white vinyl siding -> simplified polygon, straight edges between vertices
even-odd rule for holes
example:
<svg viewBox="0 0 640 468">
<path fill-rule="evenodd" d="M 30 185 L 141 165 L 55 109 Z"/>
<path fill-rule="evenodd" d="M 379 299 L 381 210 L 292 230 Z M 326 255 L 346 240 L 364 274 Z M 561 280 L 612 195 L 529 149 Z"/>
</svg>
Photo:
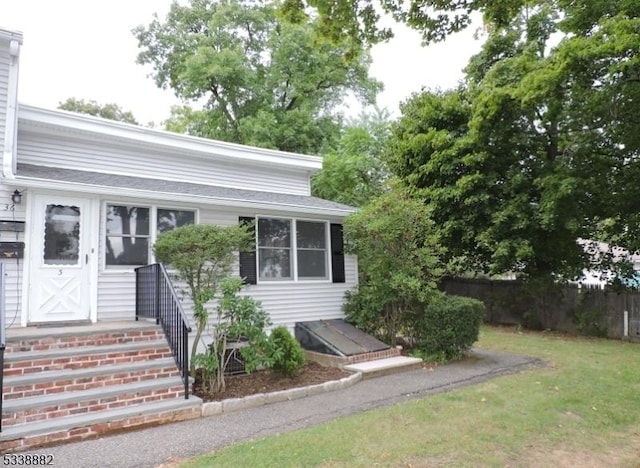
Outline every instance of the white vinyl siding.
<svg viewBox="0 0 640 468">
<path fill-rule="evenodd" d="M 21 327 L 22 285 L 25 272 L 25 266 L 26 258 L 20 259 L 2 259 L 5 269 L 4 283 L 5 291 L 5 297 L 4 302 L 6 323 L 7 327 Z M 5 221 L 25 221 L 25 209 L 28 199 L 28 193 L 23 193 L 21 204 L 13 206 L 11 199 L 14 188 L 5 186 L 0 186 L 0 220 Z M 25 236 L 25 232 L 0 231 L 0 242 L 24 242 Z"/>
<path fill-rule="evenodd" d="M 357 281 L 357 265 L 356 258 L 352 256 L 345 256 L 346 283 L 316 282 L 291 282 L 259 284 L 246 287 L 242 293 L 262 302 L 263 307 L 270 315 L 274 325 L 284 325 L 291 328 L 299 321 L 338 318 L 343 317 L 342 306 L 345 292 L 355 286 Z M 99 273 L 98 288 L 98 321 L 117 320 L 132 320 L 135 316 L 135 275 L 133 270 L 116 272 L 101 269 Z M 190 209 L 199 209 L 199 223 L 204 224 L 237 225 L 239 216 L 252 216 L 252 213 L 239 213 L 213 207 L 194 206 Z M 193 311 L 188 300 L 183 300 L 183 306 L 193 325 Z M 176 289 L 180 297 L 184 295 L 184 285 L 176 283 Z M 104 242 L 101 237 L 100 256 L 104 255 Z M 239 275 L 237 263 L 233 269 L 232 274 Z M 282 216 L 282 213 L 265 213 L 274 217 Z M 212 315 L 214 304 L 210 304 Z"/>
<path fill-rule="evenodd" d="M 345 259 L 345 271 L 346 283 L 317 282 L 297 282 L 260 284 L 249 286 L 244 293 L 261 302 L 263 307 L 269 314 L 274 326 L 283 325 L 292 330 L 296 322 L 325 319 L 344 318 L 342 307 L 345 292 L 357 285 L 357 262 L 355 257 L 347 255 Z"/>
<path fill-rule="evenodd" d="M 186 156 L 178 153 L 136 149 L 109 141 L 97 140 L 89 141 L 76 138 L 69 134 L 57 136 L 51 135 L 40 135 L 19 128 L 17 151 L 20 163 L 62 168 L 186 182 L 237 188 L 300 195 L 309 195 L 309 175 L 304 171 L 287 170 L 279 167 L 272 169 L 262 166 L 238 163 L 233 164 L 216 161 L 214 156 L 207 158 Z"/>
<path fill-rule="evenodd" d="M 7 103 L 8 89 L 10 56 L 9 55 L 8 44 L 0 41 L 0 162 L 3 155 L 4 144 L 5 126 Z"/>
</svg>

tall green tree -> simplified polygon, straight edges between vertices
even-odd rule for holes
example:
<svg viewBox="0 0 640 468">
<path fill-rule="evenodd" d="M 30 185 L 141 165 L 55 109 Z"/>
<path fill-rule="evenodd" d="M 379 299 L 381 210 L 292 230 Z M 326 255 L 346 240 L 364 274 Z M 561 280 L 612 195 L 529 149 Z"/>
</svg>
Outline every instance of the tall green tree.
<svg viewBox="0 0 640 468">
<path fill-rule="evenodd" d="M 474 13 L 480 14 L 488 21 L 500 26 L 506 24 L 526 5 L 533 3 L 529 0 L 381 0 L 284 0 L 284 9 L 292 14 L 312 10 L 318 17 L 321 30 L 323 35 L 334 40 L 341 40 L 347 37 L 363 44 L 374 44 L 388 39 L 393 36 L 392 30 L 381 21 L 383 13 L 389 15 L 395 20 L 421 32 L 425 43 L 443 41 L 451 34 L 462 30 L 471 24 Z M 571 0 L 562 0 L 557 3 L 567 3 Z"/>
<path fill-rule="evenodd" d="M 421 200 L 412 196 L 404 189 L 398 188 L 384 193 L 345 220 L 346 250 L 358 256 L 360 279 L 357 290 L 347 292 L 345 308 L 347 319 L 362 329 L 379 336 L 389 344 L 394 345 L 399 332 L 411 323 L 414 314 L 418 314 L 429 301 L 437 295 L 437 282 L 443 272 L 440 261 L 441 250 L 428 209 Z"/>
<path fill-rule="evenodd" d="M 112 103 L 101 104 L 93 100 L 86 100 L 72 97 L 58 104 L 58 109 L 64 110 L 72 112 L 81 113 L 103 118 L 132 124 L 139 125 L 132 112 L 123 110 L 119 105 Z"/>
<path fill-rule="evenodd" d="M 583 269 L 608 256 L 590 257 L 575 241 L 579 238 L 607 240 L 637 251 L 640 246 L 640 219 L 634 202 L 640 194 L 634 179 L 639 175 L 637 117 L 640 100 L 640 20 L 635 2 L 561 2 L 531 2 L 506 24 L 494 23 L 482 51 L 471 60 L 466 70 L 466 85 L 449 92 L 426 92 L 414 96 L 402 107 L 403 116 L 395 127 L 387 159 L 390 167 L 405 183 L 420 193 L 429 205 L 452 266 L 494 273 L 517 271 L 533 277 L 554 275 L 569 278 L 579 275 Z M 556 46 L 551 39 L 555 35 L 561 37 Z"/>
<path fill-rule="evenodd" d="M 376 108 L 370 113 L 362 113 L 356 118 L 349 121 L 345 127 L 335 150 L 330 151 L 323 157 L 323 170 L 312 179 L 312 194 L 316 196 L 353 206 L 362 206 L 383 192 L 387 177 L 387 171 L 382 160 L 384 146 L 390 134 L 391 121 L 389 112 L 385 109 Z"/>
<path fill-rule="evenodd" d="M 155 19 L 147 26 L 140 26 L 133 31 L 142 50 L 137 58 L 139 63 L 152 65 L 157 86 L 171 89 L 186 105 L 175 108 L 167 124 L 168 129 L 221 140 L 289 151 L 319 154 L 334 142 L 341 124 L 336 108 L 348 94 L 353 94 L 365 103 L 373 103 L 382 85 L 368 76 L 370 60 L 368 49 L 347 38 L 335 43 L 321 36 L 317 20 L 303 12 L 295 14 L 282 10 L 278 3 L 247 0 L 191 0 L 187 5 L 173 4 L 165 20 Z"/>
</svg>

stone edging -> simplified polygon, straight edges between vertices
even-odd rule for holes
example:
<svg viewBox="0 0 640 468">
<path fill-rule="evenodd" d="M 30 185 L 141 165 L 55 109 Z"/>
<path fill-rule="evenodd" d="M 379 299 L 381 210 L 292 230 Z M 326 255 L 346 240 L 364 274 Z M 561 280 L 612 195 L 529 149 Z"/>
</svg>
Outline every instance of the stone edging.
<svg viewBox="0 0 640 468">
<path fill-rule="evenodd" d="M 233 398 L 212 402 L 203 402 L 201 406 L 201 416 L 206 417 L 225 413 L 229 413 L 283 401 L 289 401 L 350 387 L 358 382 L 362 380 L 362 373 L 358 372 L 339 380 L 330 381 L 319 384 L 285 390 L 269 393 L 261 393 L 240 398 Z"/>
</svg>

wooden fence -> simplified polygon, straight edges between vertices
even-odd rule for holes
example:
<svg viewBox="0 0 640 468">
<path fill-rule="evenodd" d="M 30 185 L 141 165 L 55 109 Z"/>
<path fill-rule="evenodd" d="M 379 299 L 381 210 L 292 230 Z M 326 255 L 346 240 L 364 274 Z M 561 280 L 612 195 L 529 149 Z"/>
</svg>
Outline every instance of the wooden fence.
<svg viewBox="0 0 640 468">
<path fill-rule="evenodd" d="M 476 298 L 484 302 L 486 309 L 486 321 L 495 324 L 519 324 L 529 328 L 555 330 L 614 338 L 622 338 L 640 341 L 640 292 L 634 291 L 581 287 L 577 285 L 557 285 L 544 288 L 518 281 L 457 278 L 445 278 L 441 284 L 441 289 L 450 294 Z"/>
</svg>

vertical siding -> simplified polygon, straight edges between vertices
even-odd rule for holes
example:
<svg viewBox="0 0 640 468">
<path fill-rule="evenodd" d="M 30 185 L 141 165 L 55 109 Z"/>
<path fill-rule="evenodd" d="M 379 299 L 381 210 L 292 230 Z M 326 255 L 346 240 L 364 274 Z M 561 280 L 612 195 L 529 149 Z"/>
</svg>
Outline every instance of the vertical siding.
<svg viewBox="0 0 640 468">
<path fill-rule="evenodd" d="M 248 287 L 243 293 L 259 300 L 270 315 L 274 325 L 283 325 L 292 328 L 297 321 L 337 318 L 343 317 L 342 306 L 344 294 L 347 290 L 353 288 L 357 282 L 357 262 L 355 257 L 346 255 L 345 262 L 346 282 L 341 284 L 308 281 L 259 284 Z M 105 271 L 101 265 L 98 286 L 98 320 L 127 320 L 135 317 L 135 276 L 133 271 L 127 272 Z M 201 224 L 233 225 L 237 223 L 239 214 L 231 211 L 209 207 L 200 207 L 199 220 Z M 182 304 L 193 323 L 193 309 L 186 299 Z M 180 296 L 184 295 L 184 285 L 176 281 L 176 288 Z M 100 245 L 100 257 L 104 258 L 104 240 L 101 234 Z M 238 274 L 238 267 L 236 263 L 233 274 Z M 240 215 L 253 215 L 250 213 L 240 213 Z M 101 218 L 101 233 L 104 221 Z M 214 304 L 209 307 L 213 310 Z"/>
<path fill-rule="evenodd" d="M 0 162 L 2 158 L 4 147 L 4 138 L 7 102 L 9 74 L 9 67 L 10 59 L 8 45 L 6 42 L 2 41 L 0 44 Z"/>
<path fill-rule="evenodd" d="M 0 260 L 4 264 L 5 272 L 4 280 L 5 294 L 4 302 L 6 323 L 8 327 L 10 326 L 17 327 L 21 325 L 22 301 L 22 287 L 24 275 L 26 268 L 25 263 L 27 259 L 23 258 L 21 259 L 4 259 Z M 12 206 L 11 195 L 15 189 L 11 187 L 0 185 L 0 220 L 5 221 L 25 221 L 25 209 L 28 195 L 24 192 L 21 205 Z M 0 242 L 25 242 L 25 232 L 4 231 L 0 231 Z"/>
<path fill-rule="evenodd" d="M 71 134 L 59 135 L 45 135 L 26 130 L 19 123 L 17 152 L 20 163 L 100 172 L 115 173 L 128 175 L 222 186 L 303 195 L 309 195 L 309 178 L 307 173 L 303 171 L 288 170 L 281 168 L 273 169 L 242 164 L 216 161 L 214 156 L 207 158 L 198 158 L 173 152 L 128 147 L 111 141 L 94 140 L 83 140 Z"/>
</svg>

